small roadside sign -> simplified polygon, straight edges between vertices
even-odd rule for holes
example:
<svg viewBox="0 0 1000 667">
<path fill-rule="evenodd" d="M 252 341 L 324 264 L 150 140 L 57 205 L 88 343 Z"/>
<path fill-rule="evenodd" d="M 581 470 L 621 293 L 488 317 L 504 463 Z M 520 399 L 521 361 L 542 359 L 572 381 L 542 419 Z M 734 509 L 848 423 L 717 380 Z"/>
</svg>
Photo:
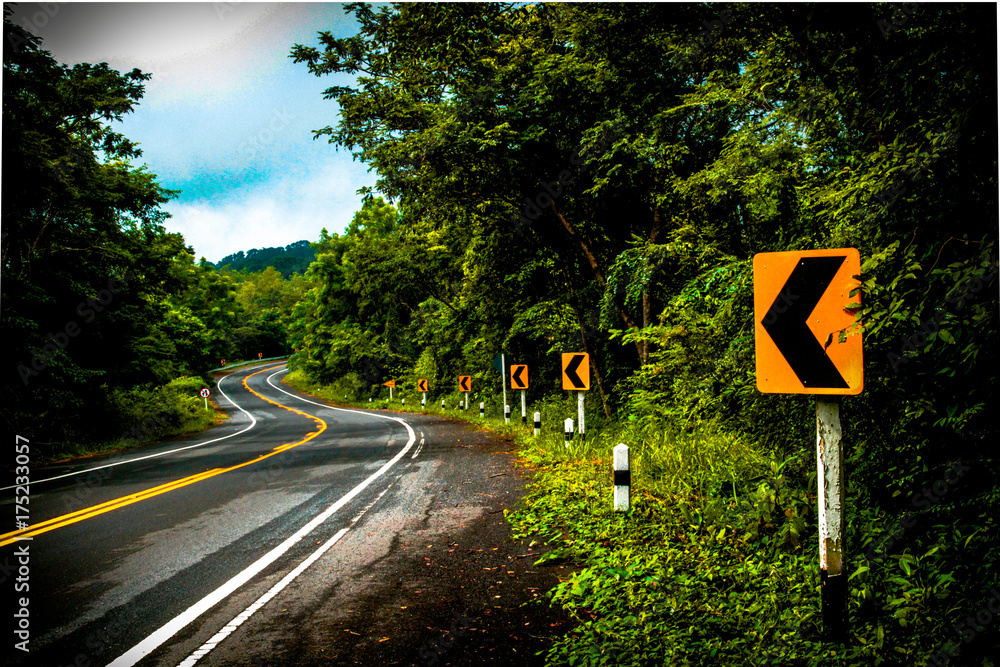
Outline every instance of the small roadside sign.
<svg viewBox="0 0 1000 667">
<path fill-rule="evenodd" d="M 421 392 L 428 392 L 428 379 L 420 379 L 417 383 L 417 390 Z"/>
<path fill-rule="evenodd" d="M 504 367 L 510 355 L 507 353 L 502 351 L 497 354 L 491 362 L 491 365 L 503 376 L 505 372 Z"/>
<path fill-rule="evenodd" d="M 510 370 L 511 374 L 510 377 L 512 389 L 528 389 L 528 365 L 511 365 Z"/>
<path fill-rule="evenodd" d="M 395 388 L 396 386 L 395 380 L 390 380 L 382 384 L 385 386 L 392 388 Z"/>
<path fill-rule="evenodd" d="M 200 396 L 204 398 L 206 398 L 210 396 L 210 390 L 207 388 L 202 388 L 200 391 Z"/>
<path fill-rule="evenodd" d="M 589 357 L 589 353 L 562 353 L 562 388 L 566 390 L 575 390 L 582 391 L 590 389 Z"/>
<path fill-rule="evenodd" d="M 471 376 L 459 376 L 459 390 L 465 392 L 469 392 L 471 389 Z"/>
</svg>

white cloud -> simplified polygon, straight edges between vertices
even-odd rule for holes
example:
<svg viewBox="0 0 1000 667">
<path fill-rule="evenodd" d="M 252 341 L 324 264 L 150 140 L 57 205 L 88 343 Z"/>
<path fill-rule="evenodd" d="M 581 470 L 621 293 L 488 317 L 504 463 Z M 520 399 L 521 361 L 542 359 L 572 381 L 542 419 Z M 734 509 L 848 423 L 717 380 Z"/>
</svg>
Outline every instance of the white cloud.
<svg viewBox="0 0 1000 667">
<path fill-rule="evenodd" d="M 361 199 L 356 190 L 373 182 L 374 177 L 364 173 L 364 169 L 352 169 L 349 163 L 331 162 L 317 169 L 288 174 L 279 179 L 241 192 L 239 200 L 222 201 L 214 199 L 189 202 L 173 202 L 164 208 L 174 216 L 164 224 L 169 231 L 182 233 L 187 243 L 194 247 L 196 257 L 203 257 L 214 262 L 233 252 L 254 248 L 284 246 L 302 239 L 316 241 L 324 227 L 331 232 L 342 233 L 361 205 Z"/>
</svg>

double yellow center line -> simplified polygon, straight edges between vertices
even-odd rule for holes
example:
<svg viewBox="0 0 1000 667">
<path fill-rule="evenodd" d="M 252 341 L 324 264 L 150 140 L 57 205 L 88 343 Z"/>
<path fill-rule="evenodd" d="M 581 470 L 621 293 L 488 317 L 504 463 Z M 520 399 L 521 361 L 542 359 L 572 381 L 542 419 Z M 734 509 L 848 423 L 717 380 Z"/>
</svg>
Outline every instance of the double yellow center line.
<svg viewBox="0 0 1000 667">
<path fill-rule="evenodd" d="M 274 448 L 272 452 L 263 454 L 252 460 L 225 468 L 216 468 L 142 491 L 105 502 L 97 505 L 64 515 L 15 531 L 0 535 L 0 547 L 13 543 L 22 538 L 28 538 L 102 514 L 231 471 L 254 464 L 305 443 L 321 434 L 328 426 L 324 420 L 296 409 L 285 406 L 264 396 L 250 388 L 247 383 L 248 379 L 256 375 L 274 369 L 275 365 L 246 376 L 242 382 L 244 387 L 262 400 L 297 414 L 313 419 L 318 425 L 318 430 L 311 432 L 304 438 L 296 442 L 283 444 Z"/>
</svg>

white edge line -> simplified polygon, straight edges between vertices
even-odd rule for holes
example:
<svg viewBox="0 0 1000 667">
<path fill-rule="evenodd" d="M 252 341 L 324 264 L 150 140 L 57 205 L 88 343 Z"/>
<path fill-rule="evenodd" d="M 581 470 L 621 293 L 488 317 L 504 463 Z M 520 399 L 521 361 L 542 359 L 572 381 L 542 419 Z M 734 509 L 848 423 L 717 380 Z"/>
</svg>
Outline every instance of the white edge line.
<svg viewBox="0 0 1000 667">
<path fill-rule="evenodd" d="M 402 419 L 355 410 L 336 408 L 304 399 L 281 389 L 271 383 L 271 378 L 282 372 L 287 372 L 287 368 L 273 374 L 267 378 L 267 383 L 279 391 L 302 401 L 325 408 L 361 414 L 399 422 L 407 429 L 409 436 L 407 444 L 389 461 L 323 512 L 311 520 L 290 537 L 222 585 L 144 639 L 110 663 L 107 667 L 131 667 L 165 642 L 216 604 L 224 599 L 277 559 L 327 519 L 349 502 L 402 458 L 414 443 L 416 436 L 412 428 Z"/>
<path fill-rule="evenodd" d="M 229 635 L 271 600 L 317 560 L 348 532 L 353 525 L 390 489 L 391 485 L 386 488 L 356 516 L 352 519 L 349 526 L 340 530 L 298 566 L 284 577 L 263 595 L 245 609 L 211 638 L 184 660 L 178 667 L 192 667 L 219 644 Z"/>
<path fill-rule="evenodd" d="M 253 428 L 257 423 L 252 414 L 235 403 L 221 388 L 221 381 L 232 376 L 228 375 L 219 379 L 217 383 L 217 388 L 220 394 L 235 407 L 251 418 L 251 423 L 247 428 L 229 435 L 175 449 L 107 464 L 68 473 L 44 479 L 30 481 L 33 485 L 77 475 L 81 475 L 102 469 L 158 457 L 182 451 L 207 445 L 239 435 Z M 0 491 L 15 488 L 14 486 L 0 487 Z"/>
<path fill-rule="evenodd" d="M 226 625 L 209 640 L 180 663 L 179 667 L 191 667 L 207 654 L 281 591 L 327 551 L 348 532 L 349 528 L 345 527 L 338 532 L 298 566 L 291 571 L 269 590 Z"/>
</svg>

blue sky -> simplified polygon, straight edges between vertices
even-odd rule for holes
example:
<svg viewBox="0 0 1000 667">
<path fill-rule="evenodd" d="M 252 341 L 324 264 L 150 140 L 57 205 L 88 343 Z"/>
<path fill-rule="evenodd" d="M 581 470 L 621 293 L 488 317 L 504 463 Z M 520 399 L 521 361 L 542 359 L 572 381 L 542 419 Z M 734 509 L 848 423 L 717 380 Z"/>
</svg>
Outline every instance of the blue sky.
<svg viewBox="0 0 1000 667">
<path fill-rule="evenodd" d="M 61 63 L 105 62 L 122 72 L 136 67 L 153 75 L 142 101 L 117 129 L 139 144 L 144 153 L 135 163 L 146 165 L 164 187 L 183 191 L 164 208 L 174 216 L 166 222 L 167 230 L 182 233 L 197 255 L 214 262 L 231 253 L 256 247 L 282 246 L 301 239 L 316 241 L 322 228 L 341 233 L 360 206 L 359 187 L 375 184 L 375 174 L 345 151 L 327 143 L 326 137 L 314 140 L 311 130 L 338 123 L 338 104 L 322 99 L 322 91 L 332 85 L 352 85 L 350 76 L 311 76 L 304 64 L 294 64 L 288 56 L 294 43 L 318 46 L 317 31 L 328 30 L 338 37 L 356 34 L 355 24 L 338 3 L 20 3 L 14 7 L 13 20 L 43 39 L 43 45 Z"/>
</svg>

